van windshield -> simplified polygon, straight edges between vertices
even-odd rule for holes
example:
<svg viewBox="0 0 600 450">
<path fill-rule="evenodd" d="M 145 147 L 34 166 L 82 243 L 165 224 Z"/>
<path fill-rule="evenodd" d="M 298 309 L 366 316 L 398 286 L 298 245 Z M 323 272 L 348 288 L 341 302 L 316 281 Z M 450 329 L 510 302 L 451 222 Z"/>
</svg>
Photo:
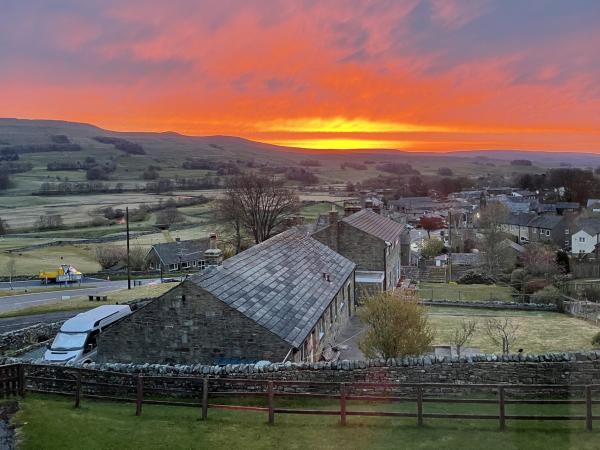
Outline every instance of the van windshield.
<svg viewBox="0 0 600 450">
<path fill-rule="evenodd" d="M 88 335 L 88 333 L 69 333 L 59 332 L 55 338 L 50 349 L 55 350 L 72 350 L 79 349 L 83 348 Z"/>
</svg>

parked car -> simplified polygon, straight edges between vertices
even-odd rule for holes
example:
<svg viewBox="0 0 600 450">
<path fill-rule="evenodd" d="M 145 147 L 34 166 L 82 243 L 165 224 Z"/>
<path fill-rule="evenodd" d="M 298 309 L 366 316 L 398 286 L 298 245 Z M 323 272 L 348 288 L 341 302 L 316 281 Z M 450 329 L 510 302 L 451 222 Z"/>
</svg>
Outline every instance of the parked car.
<svg viewBox="0 0 600 450">
<path fill-rule="evenodd" d="M 68 320 L 61 326 L 60 330 L 44 354 L 44 360 L 49 362 L 64 363 L 69 361 L 74 362 L 82 361 L 87 362 L 93 361 L 96 355 L 97 339 L 98 335 L 115 322 L 131 314 L 132 310 L 128 305 L 104 305 L 79 314 Z"/>
</svg>

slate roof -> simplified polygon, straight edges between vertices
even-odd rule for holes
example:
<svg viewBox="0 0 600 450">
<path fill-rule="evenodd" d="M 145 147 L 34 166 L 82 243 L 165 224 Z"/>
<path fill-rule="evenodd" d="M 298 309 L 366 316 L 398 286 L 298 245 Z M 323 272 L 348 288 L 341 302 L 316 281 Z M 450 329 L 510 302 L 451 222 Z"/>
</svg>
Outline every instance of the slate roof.
<svg viewBox="0 0 600 450">
<path fill-rule="evenodd" d="M 577 231 L 583 230 L 590 235 L 593 236 L 600 234 L 600 218 L 582 218 L 577 221 L 576 227 Z"/>
<path fill-rule="evenodd" d="M 334 297 L 342 287 L 355 268 L 355 264 L 308 235 L 304 229 L 290 229 L 224 261 L 222 266 L 210 267 L 201 273 L 191 276 L 189 280 L 209 292 L 222 301 L 273 333 L 294 347 L 299 347 L 307 337 Z M 324 271 L 330 275 L 330 282 L 323 277 Z"/>
<path fill-rule="evenodd" d="M 590 208 L 597 205 L 600 205 L 600 199 L 588 199 L 587 202 L 587 208 Z"/>
<path fill-rule="evenodd" d="M 563 221 L 563 217 L 554 215 L 540 215 L 533 218 L 528 224 L 529 227 L 548 229 L 553 229 Z"/>
<path fill-rule="evenodd" d="M 432 208 L 438 205 L 438 203 L 430 197 L 404 197 L 388 202 L 392 205 L 401 208 Z"/>
<path fill-rule="evenodd" d="M 179 257 L 181 254 L 181 261 L 185 262 L 187 261 L 200 260 L 204 259 L 204 251 L 208 249 L 210 244 L 208 238 L 200 240 L 179 241 L 170 243 L 162 243 L 153 245 L 151 251 L 156 251 L 163 264 L 169 265 L 179 263 Z"/>
<path fill-rule="evenodd" d="M 504 223 L 510 225 L 527 226 L 530 221 L 536 216 L 531 213 L 509 213 Z"/>
<path fill-rule="evenodd" d="M 405 229 L 404 225 L 387 218 L 382 215 L 366 209 L 364 209 L 342 219 L 343 222 L 371 235 L 388 242 L 393 242 L 398 239 Z"/>
</svg>

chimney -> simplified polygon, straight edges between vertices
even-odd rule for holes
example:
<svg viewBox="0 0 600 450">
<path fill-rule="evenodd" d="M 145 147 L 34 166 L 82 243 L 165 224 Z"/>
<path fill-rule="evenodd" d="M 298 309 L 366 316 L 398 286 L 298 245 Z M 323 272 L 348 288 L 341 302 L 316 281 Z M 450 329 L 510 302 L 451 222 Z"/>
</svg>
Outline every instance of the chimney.
<svg viewBox="0 0 600 450">
<path fill-rule="evenodd" d="M 371 199 L 366 199 L 365 202 L 365 208 L 368 209 L 373 209 L 373 200 Z"/>
<path fill-rule="evenodd" d="M 332 204 L 332 208 L 330 212 L 329 213 L 329 224 L 333 224 L 338 222 L 338 215 L 337 210 L 334 204 Z"/>
<path fill-rule="evenodd" d="M 211 233 L 209 237 L 209 247 L 204 253 L 205 260 L 207 266 L 218 266 L 222 264 L 223 258 L 222 252 L 217 246 L 217 233 Z"/>
</svg>

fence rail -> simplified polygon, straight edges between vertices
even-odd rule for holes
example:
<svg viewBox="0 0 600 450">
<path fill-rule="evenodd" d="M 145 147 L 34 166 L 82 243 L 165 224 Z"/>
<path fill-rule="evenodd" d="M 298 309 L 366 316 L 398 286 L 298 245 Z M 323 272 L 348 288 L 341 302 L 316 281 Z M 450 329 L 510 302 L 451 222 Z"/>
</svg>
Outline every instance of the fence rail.
<svg viewBox="0 0 600 450">
<path fill-rule="evenodd" d="M 74 399 L 74 407 L 79 407 L 83 398 L 136 403 L 135 414 L 140 417 L 144 404 L 194 407 L 199 409 L 202 419 L 207 419 L 209 409 L 217 409 L 267 413 L 267 422 L 274 425 L 276 414 L 340 416 L 340 425 L 346 425 L 349 416 L 415 418 L 419 426 L 429 419 L 496 420 L 501 430 L 505 429 L 507 420 L 541 420 L 584 421 L 587 430 L 592 430 L 594 420 L 599 420 L 600 416 L 593 414 L 593 405 L 600 405 L 600 400 L 594 400 L 593 394 L 600 391 L 600 384 L 575 385 L 519 384 L 393 383 L 298 381 L 263 379 L 242 379 L 160 376 L 149 376 L 74 368 L 28 364 L 0 365 L 0 396 L 6 397 L 19 395 L 23 397 L 29 392 L 70 396 Z M 506 405 L 585 405 L 585 414 L 555 415 L 507 414 Z M 497 405 L 497 412 L 475 414 L 426 412 L 425 404 L 450 404 Z M 326 399 L 338 401 L 336 409 L 295 408 L 276 406 L 276 398 Z M 385 411 L 348 409 L 349 402 L 406 403 L 415 405 L 415 411 Z M 266 406 L 225 404 L 216 402 L 220 397 L 259 397 L 265 400 Z M 519 391 L 539 397 L 551 393 L 577 392 L 580 398 L 507 398 L 507 394 Z M 443 397 L 446 392 L 466 392 L 495 392 L 495 398 Z M 177 395 L 186 397 L 188 401 L 174 400 Z M 117 378 L 120 382 L 106 381 Z"/>
</svg>

